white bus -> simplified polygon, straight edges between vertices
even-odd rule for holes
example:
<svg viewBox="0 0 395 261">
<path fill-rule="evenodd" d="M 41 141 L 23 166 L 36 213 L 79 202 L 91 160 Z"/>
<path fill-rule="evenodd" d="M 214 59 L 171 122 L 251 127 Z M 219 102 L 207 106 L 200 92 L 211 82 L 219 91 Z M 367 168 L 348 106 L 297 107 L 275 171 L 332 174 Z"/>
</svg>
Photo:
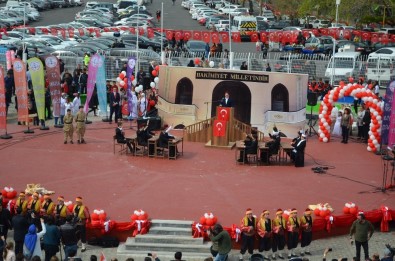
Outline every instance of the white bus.
<svg viewBox="0 0 395 261">
<path fill-rule="evenodd" d="M 394 69 L 395 59 L 395 47 L 387 47 L 379 49 L 378 51 L 369 54 L 367 62 L 367 79 L 374 80 L 379 82 L 379 86 L 386 87 L 389 82 L 390 81 L 395 79 L 395 73 Z"/>
<path fill-rule="evenodd" d="M 350 77 L 353 77 L 355 80 L 358 77 L 360 68 L 360 52 L 339 52 L 332 56 L 328 64 L 327 68 L 325 72 L 325 77 L 332 79 L 333 76 L 334 84 L 336 85 L 342 80 L 346 80 Z"/>
<path fill-rule="evenodd" d="M 234 32 L 240 32 L 240 36 L 241 40 L 244 40 L 249 41 L 252 33 L 254 33 L 258 31 L 257 26 L 257 22 L 256 17 L 252 16 L 235 16 L 232 21 L 231 26 L 231 31 Z"/>
</svg>

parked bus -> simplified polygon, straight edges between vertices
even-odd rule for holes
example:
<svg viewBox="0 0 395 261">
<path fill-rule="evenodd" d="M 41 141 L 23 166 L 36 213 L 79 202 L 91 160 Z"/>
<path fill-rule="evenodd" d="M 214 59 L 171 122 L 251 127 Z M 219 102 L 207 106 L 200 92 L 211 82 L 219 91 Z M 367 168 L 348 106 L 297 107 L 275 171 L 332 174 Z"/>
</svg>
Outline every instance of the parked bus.
<svg viewBox="0 0 395 261">
<path fill-rule="evenodd" d="M 257 32 L 257 22 L 256 17 L 252 16 L 235 16 L 231 24 L 231 31 L 234 32 L 240 32 L 240 37 L 242 41 L 249 41 L 252 33 Z"/>
<path fill-rule="evenodd" d="M 378 51 L 369 54 L 367 62 L 367 79 L 375 80 L 379 82 L 379 86 L 386 87 L 389 82 L 390 81 L 395 79 L 395 73 L 394 69 L 395 59 L 395 47 L 387 47 L 379 49 Z"/>
</svg>

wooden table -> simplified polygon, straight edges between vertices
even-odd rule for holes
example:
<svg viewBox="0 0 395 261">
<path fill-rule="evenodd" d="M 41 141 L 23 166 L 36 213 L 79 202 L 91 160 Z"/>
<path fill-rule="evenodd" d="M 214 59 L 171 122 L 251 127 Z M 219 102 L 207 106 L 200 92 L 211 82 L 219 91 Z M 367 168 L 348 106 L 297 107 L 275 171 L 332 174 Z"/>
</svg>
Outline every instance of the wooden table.
<svg viewBox="0 0 395 261">
<path fill-rule="evenodd" d="M 148 140 L 148 157 L 156 157 L 157 155 L 157 147 L 159 136 L 154 136 L 149 139 Z"/>
<path fill-rule="evenodd" d="M 285 142 L 281 142 L 281 147 L 282 151 L 280 159 L 280 162 L 283 161 L 285 165 L 286 164 L 288 163 L 288 154 L 291 154 L 294 147 L 290 144 L 292 143 Z"/>
<path fill-rule="evenodd" d="M 269 162 L 269 147 L 266 147 L 266 142 L 259 142 L 258 145 L 258 156 L 257 156 L 259 159 L 260 164 L 266 163 L 264 162 L 261 162 L 261 156 L 264 151 L 266 155 L 266 161 L 267 165 Z"/>
<path fill-rule="evenodd" d="M 245 164 L 244 157 L 243 158 L 240 162 L 239 160 L 239 156 L 241 151 L 243 151 L 244 154 L 245 152 L 245 145 L 244 140 L 240 140 L 236 141 L 235 149 L 236 147 L 235 154 L 235 160 L 236 164 Z"/>
<path fill-rule="evenodd" d="M 168 146 L 168 151 L 169 149 L 168 155 L 168 159 L 177 159 L 181 154 L 183 157 L 183 137 L 175 137 L 174 139 L 170 140 L 169 139 Z M 177 146 L 180 142 L 182 144 L 181 153 L 178 153 L 177 150 Z"/>
</svg>

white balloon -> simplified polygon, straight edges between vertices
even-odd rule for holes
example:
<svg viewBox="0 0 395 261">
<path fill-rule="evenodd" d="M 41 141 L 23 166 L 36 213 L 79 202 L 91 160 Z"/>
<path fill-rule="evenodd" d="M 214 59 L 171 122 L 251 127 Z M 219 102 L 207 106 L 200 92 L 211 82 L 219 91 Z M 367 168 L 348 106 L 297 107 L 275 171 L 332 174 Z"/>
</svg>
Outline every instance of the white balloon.
<svg viewBox="0 0 395 261">
<path fill-rule="evenodd" d="M 154 80 L 154 81 L 156 84 L 159 83 L 159 77 L 155 77 Z"/>
<path fill-rule="evenodd" d="M 375 136 L 373 135 L 371 135 L 369 136 L 371 140 L 376 140 Z"/>
<path fill-rule="evenodd" d="M 132 85 L 135 86 L 136 86 L 137 82 L 137 80 L 135 79 L 132 81 Z"/>
<path fill-rule="evenodd" d="M 155 86 L 155 82 L 151 82 L 150 85 L 151 88 L 155 88 L 156 84 Z"/>
<path fill-rule="evenodd" d="M 324 115 L 326 115 L 327 114 L 327 110 L 323 110 L 322 113 Z"/>
<path fill-rule="evenodd" d="M 329 102 L 332 103 L 333 103 L 333 99 L 331 98 L 329 98 Z"/>
<path fill-rule="evenodd" d="M 368 100 L 368 101 L 373 102 L 373 97 L 369 97 Z"/>
<path fill-rule="evenodd" d="M 373 144 L 376 145 L 378 144 L 378 142 L 375 138 L 375 140 L 373 140 Z"/>
<path fill-rule="evenodd" d="M 374 134 L 372 133 L 374 132 L 370 131 L 368 132 L 369 136 L 372 135 Z"/>
<path fill-rule="evenodd" d="M 323 114 L 319 114 L 319 119 L 321 119 L 325 116 Z"/>
<path fill-rule="evenodd" d="M 126 76 L 126 71 L 122 71 L 121 73 L 125 76 Z"/>
<path fill-rule="evenodd" d="M 326 122 L 325 121 L 324 126 L 327 128 L 329 124 Z"/>
<path fill-rule="evenodd" d="M 119 78 L 118 76 L 116 79 L 117 82 L 120 82 L 121 80 L 120 76 Z"/>
<path fill-rule="evenodd" d="M 210 61 L 209 64 L 210 67 L 213 68 L 215 64 L 214 61 Z"/>
<path fill-rule="evenodd" d="M 319 120 L 323 123 L 327 122 L 326 121 L 326 119 L 325 118 L 321 118 L 321 120 Z"/>
<path fill-rule="evenodd" d="M 369 145 L 367 148 L 368 151 L 372 151 L 372 150 Z"/>
<path fill-rule="evenodd" d="M 375 111 L 372 113 L 376 116 L 378 116 L 378 112 L 376 111 Z"/>
<path fill-rule="evenodd" d="M 373 103 L 376 104 L 379 102 L 377 99 L 373 99 Z"/>
<path fill-rule="evenodd" d="M 124 81 L 120 81 L 119 85 L 120 83 L 120 86 L 124 87 L 122 86 L 125 86 L 125 82 Z"/>
<path fill-rule="evenodd" d="M 328 138 L 326 136 L 324 139 L 323 137 L 323 142 L 326 142 L 324 143 L 328 142 Z"/>
<path fill-rule="evenodd" d="M 322 132 L 320 135 L 321 138 L 324 138 L 325 136 L 324 132 L 323 134 Z"/>
<path fill-rule="evenodd" d="M 327 111 L 328 109 L 328 108 L 325 104 L 323 107 L 323 111 Z"/>
<path fill-rule="evenodd" d="M 142 91 L 143 89 L 143 85 L 140 84 L 139 87 Z"/>
</svg>

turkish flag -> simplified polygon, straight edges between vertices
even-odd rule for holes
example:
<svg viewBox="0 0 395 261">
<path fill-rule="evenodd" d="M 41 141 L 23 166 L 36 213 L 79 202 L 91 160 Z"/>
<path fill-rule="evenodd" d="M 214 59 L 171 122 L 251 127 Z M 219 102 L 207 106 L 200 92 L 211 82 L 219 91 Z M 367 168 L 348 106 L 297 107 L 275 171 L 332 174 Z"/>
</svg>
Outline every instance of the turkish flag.
<svg viewBox="0 0 395 261">
<path fill-rule="evenodd" d="M 104 29 L 103 27 L 103 31 L 106 32 L 110 32 L 110 28 L 105 27 Z"/>
<path fill-rule="evenodd" d="M 260 39 L 262 43 L 266 43 L 268 38 L 267 37 L 266 33 L 265 32 L 261 32 L 260 35 Z"/>
<path fill-rule="evenodd" d="M 56 28 L 51 28 L 50 30 L 52 35 L 55 36 L 57 36 L 58 35 L 57 30 Z"/>
<path fill-rule="evenodd" d="M 329 33 L 329 29 L 327 28 L 321 28 L 320 31 L 321 31 L 321 35 L 323 36 L 327 36 Z"/>
<path fill-rule="evenodd" d="M 241 32 L 233 32 L 231 33 L 232 35 L 232 41 L 235 42 L 241 42 L 240 33 Z"/>
<path fill-rule="evenodd" d="M 193 40 L 202 40 L 202 32 L 200 31 L 193 31 Z"/>
<path fill-rule="evenodd" d="M 371 41 L 372 43 L 376 43 L 379 42 L 379 37 L 377 33 L 372 33 L 371 36 Z"/>
<path fill-rule="evenodd" d="M 386 45 L 387 44 L 389 43 L 389 39 L 388 34 L 383 34 L 381 37 L 381 43 Z"/>
<path fill-rule="evenodd" d="M 229 33 L 227 32 L 220 32 L 219 34 L 223 43 L 229 42 Z"/>
<path fill-rule="evenodd" d="M 205 31 L 203 32 L 202 33 L 202 38 L 204 42 L 209 43 L 211 39 L 211 37 L 210 32 Z"/>
<path fill-rule="evenodd" d="M 346 29 L 346 30 L 343 31 L 343 38 L 349 40 L 350 40 L 351 36 L 351 30 Z"/>
<path fill-rule="evenodd" d="M 133 28 L 133 35 L 135 32 L 135 28 L 133 27 L 127 28 L 129 27 L 123 26 L 119 27 L 120 30 L 125 31 L 129 30 L 130 33 L 132 28 Z"/>
<path fill-rule="evenodd" d="M 220 37 L 218 32 L 211 32 L 211 40 L 212 42 L 217 44 L 218 43 L 220 42 Z"/>
<path fill-rule="evenodd" d="M 134 27 L 130 27 L 129 30 L 129 31 L 131 34 L 135 34 L 136 32 L 135 28 Z"/>
<path fill-rule="evenodd" d="M 173 36 L 173 31 L 171 30 L 165 30 L 166 37 L 168 40 L 172 40 Z"/>
<path fill-rule="evenodd" d="M 96 28 L 95 31 L 96 37 L 100 37 L 101 36 L 100 32 L 100 28 Z"/>
<path fill-rule="evenodd" d="M 275 34 L 277 38 L 277 41 L 275 42 L 281 42 L 282 41 L 283 33 L 282 31 L 276 31 Z"/>
<path fill-rule="evenodd" d="M 371 36 L 370 32 L 363 32 L 361 37 L 363 41 L 365 41 L 370 40 Z"/>
<path fill-rule="evenodd" d="M 34 35 L 36 31 L 34 27 L 30 27 L 29 29 L 29 33 L 33 35 L 33 33 Z"/>
<path fill-rule="evenodd" d="M 122 112 L 122 115 L 129 115 L 128 105 L 128 101 L 123 101 L 122 106 L 122 110 L 121 108 Z"/>
<path fill-rule="evenodd" d="M 292 39 L 292 33 L 290 32 L 285 32 L 282 38 L 282 43 L 284 44 L 289 43 L 287 44 L 291 43 Z"/>
<path fill-rule="evenodd" d="M 187 41 L 191 39 L 192 37 L 192 31 L 183 31 L 183 37 L 184 41 Z"/>
<path fill-rule="evenodd" d="M 147 34 L 148 38 L 153 38 L 154 36 L 154 32 L 153 28 L 147 28 Z"/>
<path fill-rule="evenodd" d="M 68 34 L 70 38 L 74 38 L 74 28 L 68 28 Z"/>
<path fill-rule="evenodd" d="M 308 38 L 310 34 L 310 30 L 307 30 L 303 29 L 302 31 L 302 35 L 306 38 Z"/>
<path fill-rule="evenodd" d="M 251 41 L 252 42 L 257 42 L 258 40 L 258 33 L 255 32 L 250 35 Z"/>
<path fill-rule="evenodd" d="M 111 31 L 118 32 L 120 31 L 120 29 L 116 27 L 111 27 Z"/>
<path fill-rule="evenodd" d="M 291 42 L 293 43 L 297 43 L 297 37 L 299 33 L 298 31 L 293 31 L 292 33 L 292 37 Z"/>
<path fill-rule="evenodd" d="M 61 31 L 62 38 L 65 39 L 66 37 L 66 33 L 65 29 L 61 29 L 60 31 Z"/>
<path fill-rule="evenodd" d="M 144 35 L 145 31 L 144 32 L 144 28 L 140 27 L 139 29 L 138 27 L 139 33 L 139 35 Z"/>
<path fill-rule="evenodd" d="M 80 36 L 84 36 L 84 29 L 83 28 L 79 28 L 78 31 Z"/>
<path fill-rule="evenodd" d="M 312 29 L 313 34 L 317 37 L 321 36 L 320 35 L 320 33 L 318 29 Z M 294 32 L 296 32 L 295 30 Z"/>
<path fill-rule="evenodd" d="M 395 35 L 392 35 L 390 39 L 391 42 L 394 43 L 395 43 Z"/>
<path fill-rule="evenodd" d="M 176 30 L 178 31 L 174 31 L 175 39 L 178 41 L 182 39 L 183 39 L 183 31 L 181 30 Z"/>
<path fill-rule="evenodd" d="M 355 36 L 360 36 L 361 35 L 361 31 L 357 30 L 352 30 L 352 34 L 357 35 Z"/>
<path fill-rule="evenodd" d="M 216 137 L 221 137 L 225 136 L 226 132 L 226 121 L 218 120 L 214 120 L 213 131 L 213 136 Z"/>
<path fill-rule="evenodd" d="M 222 107 L 218 106 L 217 109 L 217 118 L 220 120 L 225 121 L 229 121 L 230 115 L 230 109 L 232 108 L 226 107 Z"/>
</svg>

